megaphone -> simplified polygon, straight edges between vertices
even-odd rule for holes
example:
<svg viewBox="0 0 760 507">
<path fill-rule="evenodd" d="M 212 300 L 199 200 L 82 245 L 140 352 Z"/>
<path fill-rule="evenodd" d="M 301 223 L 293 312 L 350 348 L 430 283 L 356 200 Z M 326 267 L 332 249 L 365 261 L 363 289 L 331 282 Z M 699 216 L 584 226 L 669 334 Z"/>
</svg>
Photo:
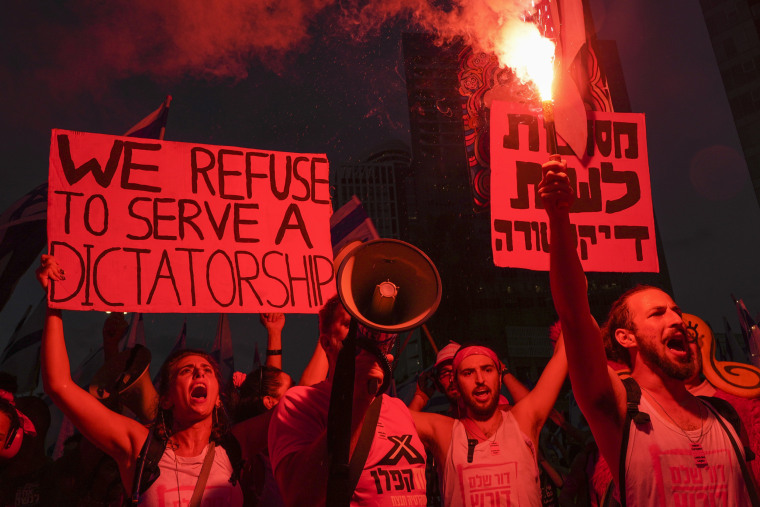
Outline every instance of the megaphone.
<svg viewBox="0 0 760 507">
<path fill-rule="evenodd" d="M 339 253 L 341 260 L 337 270 L 336 279 L 338 295 L 349 314 L 365 327 L 385 333 L 398 333 L 418 327 L 434 314 L 441 301 L 441 282 L 439 274 L 433 263 L 426 254 L 414 246 L 399 240 L 389 239 L 377 239 L 364 243 L 347 245 L 348 251 Z"/>
<path fill-rule="evenodd" d="M 20 449 L 23 441 L 23 431 L 16 407 L 11 401 L 4 398 L 0 398 L 0 402 L 4 407 L 0 414 L 7 417 L 9 426 L 4 440 L 0 441 L 0 462 L 10 459 L 16 456 Z"/>
<path fill-rule="evenodd" d="M 117 401 L 128 408 L 144 423 L 152 421 L 156 416 L 158 401 L 158 395 L 152 383 L 149 373 L 151 354 L 147 348 L 141 345 L 137 345 L 131 348 L 121 352 L 105 362 L 94 376 L 89 387 L 90 394 L 103 402 Z"/>
<path fill-rule="evenodd" d="M 398 333 L 410 330 L 421 325 L 434 314 L 441 301 L 441 281 L 437 270 L 431 260 L 419 249 L 402 241 L 390 239 L 378 239 L 362 243 L 356 242 L 348 245 L 335 257 L 337 293 L 345 309 L 352 317 L 349 329 L 336 363 L 328 412 L 327 445 L 330 458 L 326 504 L 332 506 L 348 506 L 353 492 L 346 471 L 349 467 L 350 444 L 349 440 L 354 386 L 355 348 L 359 346 L 375 355 L 384 372 L 383 384 L 378 389 L 376 384 L 366 387 L 372 395 L 381 395 L 389 386 L 392 373 L 385 354 Z"/>
</svg>

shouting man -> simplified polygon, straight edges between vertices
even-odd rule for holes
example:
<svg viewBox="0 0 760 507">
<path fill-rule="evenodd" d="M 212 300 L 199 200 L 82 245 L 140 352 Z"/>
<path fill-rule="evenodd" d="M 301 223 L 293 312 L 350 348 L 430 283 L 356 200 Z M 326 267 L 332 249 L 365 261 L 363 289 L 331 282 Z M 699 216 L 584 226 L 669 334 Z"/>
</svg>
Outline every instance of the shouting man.
<svg viewBox="0 0 760 507">
<path fill-rule="evenodd" d="M 566 341 L 570 377 L 577 402 L 587 420 L 602 455 L 611 469 L 623 505 L 719 505 L 746 506 L 753 505 L 749 495 L 755 491 L 743 478 L 744 457 L 733 429 L 710 405 L 689 393 L 684 381 L 693 375 L 694 364 L 681 311 L 669 295 L 653 287 L 637 287 L 624 294 L 613 305 L 603 331 L 611 345 L 630 366 L 632 380 L 623 381 L 608 366 L 602 334 L 590 311 L 585 277 L 576 249 L 575 231 L 569 217 L 574 195 L 564 162 L 555 155 L 544 167 L 544 176 L 538 190 L 549 218 L 551 234 L 550 267 L 551 290 Z"/>
</svg>

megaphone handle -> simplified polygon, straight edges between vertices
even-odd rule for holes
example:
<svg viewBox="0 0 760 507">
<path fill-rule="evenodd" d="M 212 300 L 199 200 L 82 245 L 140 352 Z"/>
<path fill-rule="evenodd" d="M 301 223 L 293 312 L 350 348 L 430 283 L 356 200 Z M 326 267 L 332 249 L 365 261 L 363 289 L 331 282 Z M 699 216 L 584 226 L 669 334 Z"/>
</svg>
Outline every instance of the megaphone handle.
<svg viewBox="0 0 760 507">
<path fill-rule="evenodd" d="M 380 395 L 387 391 L 390 385 L 392 378 L 392 369 L 386 355 L 379 353 L 378 361 L 384 373 L 383 381 L 379 389 L 375 391 L 375 395 Z"/>
</svg>

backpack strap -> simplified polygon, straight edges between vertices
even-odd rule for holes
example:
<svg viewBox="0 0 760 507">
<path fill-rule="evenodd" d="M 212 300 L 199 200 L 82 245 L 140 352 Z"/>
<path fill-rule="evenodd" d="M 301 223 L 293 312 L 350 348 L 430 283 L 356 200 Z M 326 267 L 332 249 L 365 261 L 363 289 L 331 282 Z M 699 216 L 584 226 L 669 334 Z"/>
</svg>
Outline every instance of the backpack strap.
<svg viewBox="0 0 760 507">
<path fill-rule="evenodd" d="M 133 483 L 130 505 L 135 506 L 138 504 L 140 495 L 146 491 L 160 475 L 160 471 L 158 464 L 165 450 L 167 442 L 161 439 L 154 437 L 154 428 L 149 427 L 149 433 L 138 456 Z"/>
<path fill-rule="evenodd" d="M 747 462 L 754 460 L 756 456 L 750 447 L 746 431 L 743 423 L 738 413 L 733 405 L 726 400 L 721 398 L 708 396 L 697 396 L 707 402 L 724 418 L 732 425 L 740 439 L 744 449 L 744 455 Z"/>
<path fill-rule="evenodd" d="M 641 396 L 641 389 L 635 380 L 630 377 L 621 379 L 626 390 L 626 412 L 625 421 L 622 430 L 622 436 L 618 471 L 619 479 L 619 491 L 620 503 L 622 507 L 626 506 L 626 493 L 625 477 L 627 450 L 630 434 L 631 420 L 638 426 L 650 423 L 650 416 L 646 413 L 639 411 L 639 407 Z"/>
<path fill-rule="evenodd" d="M 723 420 L 719 412 L 710 402 L 716 400 L 713 398 L 699 396 L 704 400 L 707 407 L 712 412 L 731 442 L 733 448 L 735 452 L 752 505 L 760 505 L 760 497 L 757 492 L 753 478 L 749 471 L 746 461 L 741 453 L 739 446 Z M 734 408 L 730 407 L 731 411 L 738 416 Z M 737 431 L 737 434 L 741 435 L 743 431 Z M 741 419 L 739 423 L 741 426 Z"/>
<path fill-rule="evenodd" d="M 352 495 L 359 481 L 360 477 L 368 456 L 375 433 L 381 407 L 383 395 L 381 394 L 376 397 L 370 405 L 364 419 L 361 430 L 360 435 L 349 463 L 349 489 Z"/>
</svg>

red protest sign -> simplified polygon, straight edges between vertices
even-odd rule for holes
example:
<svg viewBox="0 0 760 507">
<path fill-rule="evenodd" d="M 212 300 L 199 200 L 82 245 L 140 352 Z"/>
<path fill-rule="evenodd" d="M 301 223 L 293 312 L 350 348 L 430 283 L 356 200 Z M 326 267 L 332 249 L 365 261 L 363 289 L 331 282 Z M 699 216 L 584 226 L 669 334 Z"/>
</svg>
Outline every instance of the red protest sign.
<svg viewBox="0 0 760 507">
<path fill-rule="evenodd" d="M 301 154 L 131 138 L 53 129 L 50 155 L 48 209 L 48 247 L 66 271 L 66 280 L 54 284 L 49 294 L 50 306 L 63 309 L 156 312 L 285 312 L 314 313 L 335 293 L 329 225 L 331 211 L 328 161 L 324 154 Z"/>
<path fill-rule="evenodd" d="M 576 200 L 570 211 L 578 240 L 579 255 L 585 271 L 624 272 L 655 272 L 659 270 L 656 246 L 648 163 L 644 114 L 592 112 L 588 111 L 589 139 L 586 154 L 580 159 L 559 141 L 559 152 L 567 162 L 569 176 L 576 191 Z M 549 240 L 548 219 L 536 191 L 541 180 L 541 165 L 549 159 L 546 131 L 541 116 L 524 105 L 494 101 L 491 111 L 491 219 L 494 262 L 497 266 L 549 271 Z"/>
</svg>

